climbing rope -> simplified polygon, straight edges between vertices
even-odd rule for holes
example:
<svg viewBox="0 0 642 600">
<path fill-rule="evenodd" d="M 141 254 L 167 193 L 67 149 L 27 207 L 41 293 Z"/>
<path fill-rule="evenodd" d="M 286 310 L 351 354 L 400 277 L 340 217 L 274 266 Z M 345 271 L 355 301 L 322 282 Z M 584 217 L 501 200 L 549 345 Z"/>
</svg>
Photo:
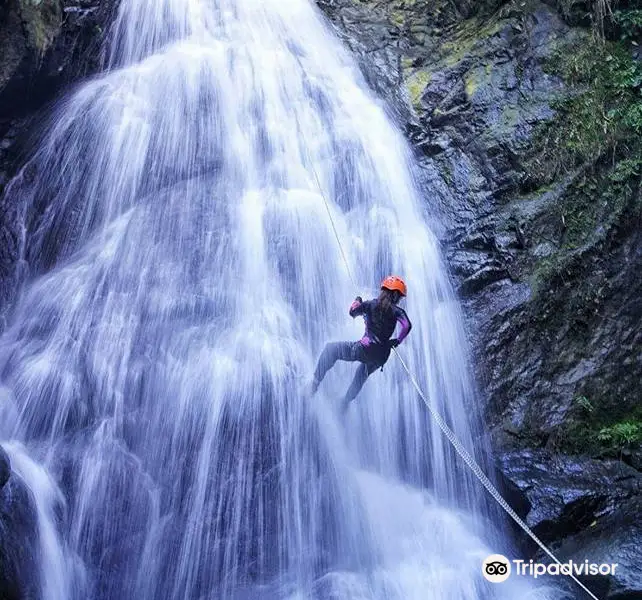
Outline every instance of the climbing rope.
<svg viewBox="0 0 642 600">
<path fill-rule="evenodd" d="M 440 414 L 432 405 L 421 389 L 412 373 L 399 353 L 393 348 L 396 355 L 410 379 L 415 389 L 422 399 L 441 430 L 451 443 L 460 456 L 490 494 L 513 520 L 532 538 L 543 551 L 559 565 L 562 565 L 561 561 L 557 558 L 516 513 L 505 500 L 490 480 L 484 473 L 479 465 L 469 453 L 446 423 Z M 568 574 L 593 600 L 599 600 L 572 572 Z"/>
<path fill-rule="evenodd" d="M 319 189 L 319 192 L 323 200 L 330 220 L 334 234 L 336 238 L 340 252 L 347 270 L 348 275 L 355 289 L 357 285 L 342 245 L 340 237 L 329 205 L 326 199 L 325 195 L 315 168 L 311 164 L 312 171 Z"/>
<path fill-rule="evenodd" d="M 466 449 L 423 392 L 415 377 L 396 348 L 392 348 L 414 387 L 442 432 L 452 445 L 458 454 L 492 497 L 519 526 L 554 562 L 561 566 L 564 565 L 536 535 L 530 528 L 517 514 L 506 501 L 483 471 L 479 465 Z M 348 274 L 354 286 L 357 287 L 334 221 L 331 210 L 324 193 L 314 166 L 312 166 L 312 170 L 328 213 Z M 571 572 L 567 573 L 577 585 L 581 587 L 593 600 L 600 600 Z"/>
</svg>

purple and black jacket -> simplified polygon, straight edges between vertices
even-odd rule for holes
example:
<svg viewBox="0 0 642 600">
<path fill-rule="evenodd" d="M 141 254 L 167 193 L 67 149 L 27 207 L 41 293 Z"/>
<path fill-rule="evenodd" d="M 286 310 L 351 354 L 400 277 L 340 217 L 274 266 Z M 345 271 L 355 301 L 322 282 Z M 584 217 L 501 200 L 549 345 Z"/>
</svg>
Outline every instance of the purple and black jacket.
<svg viewBox="0 0 642 600">
<path fill-rule="evenodd" d="M 377 345 L 388 347 L 387 343 L 395 330 L 397 323 L 400 323 L 400 332 L 397 338 L 400 344 L 410 332 L 412 325 L 407 315 L 403 309 L 395 305 L 389 315 L 375 314 L 375 310 L 378 300 L 360 301 L 357 298 L 350 307 L 349 314 L 354 318 L 363 314 L 366 328 L 364 335 L 359 342 L 366 348 Z"/>
</svg>

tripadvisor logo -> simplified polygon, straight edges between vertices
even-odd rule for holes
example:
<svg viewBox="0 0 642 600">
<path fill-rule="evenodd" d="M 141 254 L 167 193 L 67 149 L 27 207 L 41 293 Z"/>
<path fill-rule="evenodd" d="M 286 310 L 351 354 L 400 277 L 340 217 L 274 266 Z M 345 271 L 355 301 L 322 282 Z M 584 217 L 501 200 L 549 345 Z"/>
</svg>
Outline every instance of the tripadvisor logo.
<svg viewBox="0 0 642 600">
<path fill-rule="evenodd" d="M 509 560 L 501 554 L 494 554 L 487 557 L 484 561 L 482 567 L 483 576 L 489 581 L 495 583 L 500 583 L 505 581 L 510 576 L 511 570 L 511 565 Z"/>
<path fill-rule="evenodd" d="M 600 564 L 590 563 L 586 560 L 582 562 L 569 561 L 564 563 L 558 563 L 544 564 L 531 561 L 517 560 L 511 561 L 503 555 L 494 554 L 487 557 L 482 563 L 482 574 L 489 582 L 498 583 L 506 581 L 511 576 L 511 571 L 520 576 L 530 576 L 535 578 L 546 575 L 555 576 L 614 575 L 618 564 Z"/>
</svg>

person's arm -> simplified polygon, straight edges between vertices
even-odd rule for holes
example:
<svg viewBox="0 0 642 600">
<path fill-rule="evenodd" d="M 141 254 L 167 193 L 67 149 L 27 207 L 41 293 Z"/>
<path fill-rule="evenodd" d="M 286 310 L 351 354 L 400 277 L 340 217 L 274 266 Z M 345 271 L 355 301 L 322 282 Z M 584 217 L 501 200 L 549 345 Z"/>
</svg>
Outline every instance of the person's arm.
<svg viewBox="0 0 642 600">
<path fill-rule="evenodd" d="M 349 312 L 350 316 L 354 318 L 358 316 L 363 314 L 364 310 L 364 304 L 363 299 L 359 296 L 357 296 L 350 307 Z"/>
<path fill-rule="evenodd" d="M 398 346 L 407 336 L 410 332 L 412 328 L 412 324 L 404 310 L 399 307 L 397 307 L 396 311 L 397 323 L 399 323 L 401 328 L 398 337 L 390 340 L 390 346 L 394 348 Z"/>
</svg>

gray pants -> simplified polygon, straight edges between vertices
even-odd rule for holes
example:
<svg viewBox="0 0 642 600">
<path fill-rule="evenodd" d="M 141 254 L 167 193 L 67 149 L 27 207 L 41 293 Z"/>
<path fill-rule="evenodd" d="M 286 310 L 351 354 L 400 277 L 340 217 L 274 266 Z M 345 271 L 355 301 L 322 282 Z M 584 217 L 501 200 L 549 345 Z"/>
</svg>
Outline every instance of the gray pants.
<svg viewBox="0 0 642 600">
<path fill-rule="evenodd" d="M 370 374 L 385 363 L 389 355 L 390 350 L 379 347 L 366 349 L 360 342 L 335 342 L 326 344 L 319 358 L 314 376 L 315 382 L 320 383 L 328 371 L 333 367 L 337 360 L 356 362 L 361 362 L 355 374 L 352 382 L 343 399 L 346 405 L 356 397 Z"/>
</svg>

